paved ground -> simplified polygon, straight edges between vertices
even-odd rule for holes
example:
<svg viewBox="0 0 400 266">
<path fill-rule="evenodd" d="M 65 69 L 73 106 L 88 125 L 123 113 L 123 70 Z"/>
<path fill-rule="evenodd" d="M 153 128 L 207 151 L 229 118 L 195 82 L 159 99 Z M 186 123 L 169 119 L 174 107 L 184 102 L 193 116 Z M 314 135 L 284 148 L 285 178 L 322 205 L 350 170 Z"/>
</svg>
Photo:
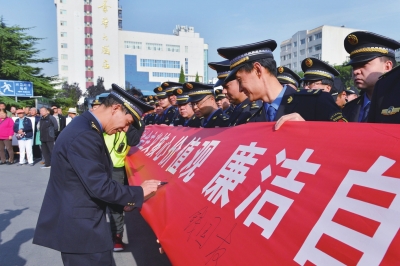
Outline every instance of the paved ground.
<svg viewBox="0 0 400 266">
<path fill-rule="evenodd" d="M 32 240 L 38 216 L 49 176 L 50 169 L 40 169 L 41 164 L 35 164 L 33 167 L 25 165 L 19 167 L 15 165 L 0 165 L 0 266 L 30 265 L 35 266 L 51 265 L 53 266 L 62 265 L 60 252 L 32 244 Z M 143 219 L 138 211 L 136 210 L 126 215 L 125 223 L 128 225 L 125 230 L 124 241 L 127 245 L 123 252 L 114 253 L 114 258 L 117 265 L 170 265 L 167 256 L 159 254 L 155 236 L 151 229 Z"/>
</svg>

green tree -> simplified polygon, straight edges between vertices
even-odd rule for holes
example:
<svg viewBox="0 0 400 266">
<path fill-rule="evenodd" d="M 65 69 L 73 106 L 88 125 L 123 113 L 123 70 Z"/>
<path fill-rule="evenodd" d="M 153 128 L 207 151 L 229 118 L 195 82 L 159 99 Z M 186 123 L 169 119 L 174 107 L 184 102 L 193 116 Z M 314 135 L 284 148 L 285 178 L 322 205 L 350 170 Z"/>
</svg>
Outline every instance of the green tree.
<svg viewBox="0 0 400 266">
<path fill-rule="evenodd" d="M 347 64 L 349 62 L 345 62 L 341 65 L 335 66 L 334 67 L 340 74 L 339 76 L 344 84 L 346 88 L 353 86 L 354 86 L 353 80 L 352 77 L 352 67 L 349 65 L 348 67 Z"/>
<path fill-rule="evenodd" d="M 78 83 L 68 84 L 66 81 L 62 86 L 62 90 L 61 90 L 57 93 L 56 98 L 54 101 L 57 106 L 68 107 L 75 107 L 78 103 L 79 100 L 83 95 Z"/>
<path fill-rule="evenodd" d="M 41 73 L 42 68 L 34 65 L 41 63 L 50 63 L 54 61 L 53 58 L 39 58 L 40 51 L 34 47 L 42 38 L 32 37 L 25 32 L 31 28 L 24 28 L 17 26 L 12 26 L 10 27 L 5 24 L 2 17 L 0 17 L 0 79 L 29 81 L 33 82 L 34 91 L 34 95 L 39 96 L 43 96 L 48 98 L 52 98 L 56 94 L 57 90 L 53 87 L 60 84 L 57 81 L 57 77 L 48 77 Z"/>
<path fill-rule="evenodd" d="M 102 93 L 106 92 L 104 85 L 104 78 L 100 77 L 98 77 L 96 86 L 95 84 L 87 88 L 86 92 L 82 95 L 89 98 L 93 98 L 98 95 Z"/>
<path fill-rule="evenodd" d="M 179 83 L 185 83 L 186 82 L 184 73 L 183 66 L 181 66 L 181 69 L 179 79 Z"/>
<path fill-rule="evenodd" d="M 198 72 L 196 72 L 195 82 L 200 82 Z"/>
</svg>

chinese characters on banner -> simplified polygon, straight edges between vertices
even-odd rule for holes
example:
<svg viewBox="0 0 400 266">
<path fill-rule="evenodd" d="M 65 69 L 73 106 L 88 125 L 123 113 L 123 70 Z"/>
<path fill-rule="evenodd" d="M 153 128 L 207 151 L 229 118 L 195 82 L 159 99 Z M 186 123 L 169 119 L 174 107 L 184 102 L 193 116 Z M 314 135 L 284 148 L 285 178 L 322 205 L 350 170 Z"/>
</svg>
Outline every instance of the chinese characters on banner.
<svg viewBox="0 0 400 266">
<path fill-rule="evenodd" d="M 108 6 L 107 3 L 108 0 L 103 0 L 103 4 L 98 7 L 98 8 L 102 10 L 104 14 L 104 16 L 106 16 L 106 15 L 110 8 L 111 10 L 111 6 Z M 110 55 L 110 49 L 109 45 L 102 45 L 102 54 L 106 56 L 109 55 Z M 109 21 L 110 20 L 106 17 L 103 17 L 101 23 L 105 30 L 108 28 Z M 110 69 L 110 65 L 107 59 L 104 59 L 103 62 L 102 67 L 105 69 Z M 107 43 L 108 41 L 108 37 L 105 32 L 103 35 L 103 41 Z"/>
<path fill-rule="evenodd" d="M 396 125 L 316 123 L 309 122 L 299 123 L 287 123 L 279 131 L 273 132 L 271 123 L 257 123 L 222 129 L 195 129 L 176 127 L 148 126 L 137 147 L 132 148 L 126 162 L 130 185 L 139 184 L 144 180 L 154 178 L 169 182 L 144 204 L 142 214 L 152 227 L 173 265 L 359 265 L 400 264 L 400 232 L 400 153 L 395 132 L 400 128 Z M 343 152 L 332 140 L 338 134 L 359 140 Z M 363 132 L 362 137 L 356 132 Z"/>
</svg>

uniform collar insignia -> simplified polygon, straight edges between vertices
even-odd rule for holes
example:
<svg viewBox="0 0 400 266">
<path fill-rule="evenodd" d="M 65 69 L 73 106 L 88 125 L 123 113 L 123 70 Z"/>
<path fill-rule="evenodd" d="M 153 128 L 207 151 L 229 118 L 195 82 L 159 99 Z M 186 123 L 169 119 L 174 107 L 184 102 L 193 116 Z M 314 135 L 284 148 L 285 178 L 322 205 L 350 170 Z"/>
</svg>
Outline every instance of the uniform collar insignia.
<svg viewBox="0 0 400 266">
<path fill-rule="evenodd" d="M 95 122 L 91 122 L 91 127 L 97 131 L 98 133 L 102 133 L 100 131 L 94 123 Z"/>
<path fill-rule="evenodd" d="M 293 97 L 291 96 L 290 96 L 287 101 L 287 103 L 291 103 L 293 101 Z"/>
</svg>

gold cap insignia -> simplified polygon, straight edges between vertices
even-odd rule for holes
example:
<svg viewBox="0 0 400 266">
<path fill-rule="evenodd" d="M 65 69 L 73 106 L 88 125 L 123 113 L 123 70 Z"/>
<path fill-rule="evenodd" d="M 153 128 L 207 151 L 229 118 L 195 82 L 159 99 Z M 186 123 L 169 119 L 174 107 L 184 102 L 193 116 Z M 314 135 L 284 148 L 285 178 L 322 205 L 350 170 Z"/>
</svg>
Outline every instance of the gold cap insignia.
<svg viewBox="0 0 400 266">
<path fill-rule="evenodd" d="M 287 103 L 291 103 L 293 101 L 293 97 L 291 96 L 290 96 L 287 101 Z"/>
<path fill-rule="evenodd" d="M 177 93 L 180 94 L 182 94 L 183 90 L 182 92 L 182 89 L 177 89 Z"/>
<path fill-rule="evenodd" d="M 308 58 L 307 58 L 305 62 L 305 64 L 307 67 L 311 67 L 313 64 L 313 63 L 312 59 Z"/>
<path fill-rule="evenodd" d="M 189 89 L 193 89 L 193 85 L 189 83 L 186 83 L 186 87 Z"/>
<path fill-rule="evenodd" d="M 165 82 L 164 84 L 163 82 L 163 86 L 168 87 L 169 85 L 169 84 Z"/>
<path fill-rule="evenodd" d="M 284 72 L 284 68 L 280 66 L 279 68 L 278 66 L 278 71 L 279 73 L 283 73 Z"/>
<path fill-rule="evenodd" d="M 352 34 L 348 35 L 347 39 L 348 41 L 351 45 L 355 45 L 358 44 L 358 39 L 356 35 Z"/>
<path fill-rule="evenodd" d="M 149 96 L 149 99 L 152 100 L 153 98 L 153 96 Z"/>
<path fill-rule="evenodd" d="M 163 90 L 162 87 L 158 87 L 157 91 L 158 90 L 160 92 Z"/>
</svg>

